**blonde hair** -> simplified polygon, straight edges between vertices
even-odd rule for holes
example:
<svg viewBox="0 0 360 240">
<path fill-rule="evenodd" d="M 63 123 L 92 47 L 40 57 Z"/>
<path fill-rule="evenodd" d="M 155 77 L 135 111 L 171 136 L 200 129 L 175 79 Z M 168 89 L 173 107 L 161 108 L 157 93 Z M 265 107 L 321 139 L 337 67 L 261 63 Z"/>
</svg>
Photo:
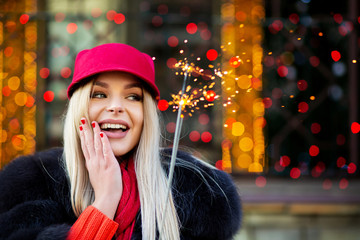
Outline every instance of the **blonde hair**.
<svg viewBox="0 0 360 240">
<path fill-rule="evenodd" d="M 163 239 L 180 239 L 179 227 L 179 222 L 171 193 L 168 199 L 167 192 L 167 178 L 162 166 L 160 156 L 160 132 L 159 115 L 156 102 L 149 93 L 144 89 L 143 99 L 144 119 L 143 130 L 134 156 L 136 173 L 141 206 L 141 212 L 142 234 L 143 239 L 155 239 L 157 234 L 157 230 L 161 231 Z M 89 119 L 88 112 L 89 102 L 93 81 L 77 89 L 73 94 L 69 102 L 68 108 L 65 120 L 64 133 L 64 158 L 70 184 L 70 195 L 72 207 L 76 216 L 79 216 L 94 200 L 94 192 L 89 179 L 88 172 L 85 165 L 85 160 L 81 148 L 79 133 L 80 120 L 82 116 Z M 169 198 L 168 206 L 165 210 L 166 202 Z"/>
</svg>

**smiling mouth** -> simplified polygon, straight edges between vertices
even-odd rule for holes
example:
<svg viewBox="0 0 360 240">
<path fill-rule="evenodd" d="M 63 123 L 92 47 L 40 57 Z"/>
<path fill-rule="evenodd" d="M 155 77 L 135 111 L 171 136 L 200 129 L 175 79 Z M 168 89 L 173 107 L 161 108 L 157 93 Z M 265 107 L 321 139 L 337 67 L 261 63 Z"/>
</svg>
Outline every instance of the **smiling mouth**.
<svg viewBox="0 0 360 240">
<path fill-rule="evenodd" d="M 124 132 L 128 130 L 128 127 L 124 125 L 120 124 L 112 124 L 108 123 L 104 123 L 100 125 L 101 130 L 106 131 L 115 131 L 122 130 L 120 131 Z"/>
</svg>

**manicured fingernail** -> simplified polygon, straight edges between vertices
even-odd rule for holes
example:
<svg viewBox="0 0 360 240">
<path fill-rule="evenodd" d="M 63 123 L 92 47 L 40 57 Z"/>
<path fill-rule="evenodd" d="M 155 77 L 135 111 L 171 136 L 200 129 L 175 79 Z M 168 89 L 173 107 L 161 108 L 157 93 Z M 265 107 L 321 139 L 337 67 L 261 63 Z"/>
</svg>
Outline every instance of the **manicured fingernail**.
<svg viewBox="0 0 360 240">
<path fill-rule="evenodd" d="M 84 124 L 85 124 L 85 119 L 81 119 L 81 123 Z"/>
<path fill-rule="evenodd" d="M 83 127 L 81 126 L 79 126 L 81 132 L 83 129 Z"/>
<path fill-rule="evenodd" d="M 103 138 L 104 134 L 103 136 L 103 133 L 100 133 L 100 137 Z"/>
<path fill-rule="evenodd" d="M 92 127 L 95 128 L 95 122 L 92 122 Z"/>
</svg>

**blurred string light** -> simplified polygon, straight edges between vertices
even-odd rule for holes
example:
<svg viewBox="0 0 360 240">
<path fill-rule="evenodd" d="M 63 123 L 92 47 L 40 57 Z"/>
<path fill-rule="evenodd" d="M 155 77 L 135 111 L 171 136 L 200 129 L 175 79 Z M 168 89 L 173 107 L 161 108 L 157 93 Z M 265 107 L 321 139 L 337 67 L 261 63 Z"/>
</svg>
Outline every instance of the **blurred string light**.
<svg viewBox="0 0 360 240">
<path fill-rule="evenodd" d="M 253 0 L 249 1 L 239 0 L 225 2 L 221 6 L 221 16 L 223 24 L 221 31 L 221 52 L 218 53 L 214 51 L 208 52 L 208 60 L 215 59 L 221 54 L 222 66 L 223 71 L 228 73 L 222 80 L 222 94 L 224 110 L 224 125 L 222 150 L 223 154 L 222 160 L 216 165 L 220 165 L 224 171 L 230 172 L 234 171 L 263 172 L 265 164 L 264 153 L 265 149 L 263 127 L 267 124 L 264 115 L 265 105 L 264 101 L 261 97 L 262 85 L 262 77 L 263 69 L 262 65 L 263 55 L 263 48 L 260 46 L 263 39 L 263 32 L 261 24 L 265 17 L 264 2 L 261 0 Z M 283 28 L 282 21 L 273 22 L 272 28 L 274 32 L 279 31 Z M 285 65 L 278 69 L 279 74 L 286 76 L 288 73 L 288 69 Z M 264 186 L 267 182 L 260 178 L 258 180 L 259 186 Z M 283 57 L 289 62 L 294 61 L 292 57 L 287 55 Z M 271 105 L 270 100 L 265 103 Z"/>
<path fill-rule="evenodd" d="M 4 20 L 0 22 L 0 43 L 3 47 L 0 50 L 0 86 L 1 90 L 0 99 L 0 144 L 1 148 L 0 155 L 0 168 L 19 155 L 29 154 L 35 152 L 36 121 L 35 117 L 36 113 L 35 97 L 37 82 L 37 22 L 31 20 L 31 14 L 36 12 L 36 1 L 32 0 L 25 1 L 6 1 L 2 3 L 4 8 L 10 13 Z"/>
</svg>

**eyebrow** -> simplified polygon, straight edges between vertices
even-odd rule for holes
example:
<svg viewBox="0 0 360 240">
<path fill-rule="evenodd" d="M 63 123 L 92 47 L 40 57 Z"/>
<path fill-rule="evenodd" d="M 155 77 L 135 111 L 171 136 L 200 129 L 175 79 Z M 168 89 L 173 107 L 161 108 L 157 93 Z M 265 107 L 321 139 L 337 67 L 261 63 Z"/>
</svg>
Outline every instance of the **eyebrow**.
<svg viewBox="0 0 360 240">
<path fill-rule="evenodd" d="M 125 85 L 124 89 L 125 88 L 126 89 L 137 88 L 141 88 L 142 90 L 142 84 L 138 82 L 134 82 L 136 83 L 132 83 Z M 93 84 L 95 85 L 106 88 L 109 88 L 109 84 L 105 83 L 106 82 L 97 81 Z"/>
</svg>

